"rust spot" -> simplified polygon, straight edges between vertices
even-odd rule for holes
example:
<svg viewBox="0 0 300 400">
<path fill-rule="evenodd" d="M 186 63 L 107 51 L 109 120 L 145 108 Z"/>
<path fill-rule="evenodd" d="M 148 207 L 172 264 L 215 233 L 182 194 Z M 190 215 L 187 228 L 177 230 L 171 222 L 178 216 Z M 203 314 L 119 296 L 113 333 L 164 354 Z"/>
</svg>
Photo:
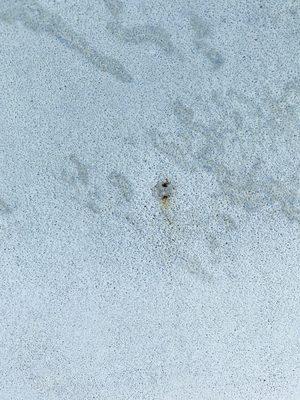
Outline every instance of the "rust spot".
<svg viewBox="0 0 300 400">
<path fill-rule="evenodd" d="M 164 208 L 168 208 L 169 204 L 169 196 L 165 195 L 166 196 L 163 196 L 161 200 L 162 204 L 162 205 Z"/>
<path fill-rule="evenodd" d="M 170 198 L 172 197 L 173 191 L 173 187 L 170 181 L 166 178 L 166 179 L 157 183 L 155 187 L 155 195 L 159 198 L 161 203 L 164 208 L 168 208 L 170 203 Z"/>
</svg>

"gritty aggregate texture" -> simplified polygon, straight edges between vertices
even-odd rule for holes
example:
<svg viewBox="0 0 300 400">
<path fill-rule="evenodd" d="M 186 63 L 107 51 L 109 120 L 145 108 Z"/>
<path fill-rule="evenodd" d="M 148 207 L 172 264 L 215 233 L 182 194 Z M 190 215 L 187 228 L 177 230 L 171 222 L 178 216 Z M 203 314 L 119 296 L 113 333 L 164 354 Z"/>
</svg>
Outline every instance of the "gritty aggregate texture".
<svg viewBox="0 0 300 400">
<path fill-rule="evenodd" d="M 0 400 L 300 400 L 300 92 L 300 4 L 298 0 L 146 0 L 0 0 L 0 168 Z"/>
</svg>

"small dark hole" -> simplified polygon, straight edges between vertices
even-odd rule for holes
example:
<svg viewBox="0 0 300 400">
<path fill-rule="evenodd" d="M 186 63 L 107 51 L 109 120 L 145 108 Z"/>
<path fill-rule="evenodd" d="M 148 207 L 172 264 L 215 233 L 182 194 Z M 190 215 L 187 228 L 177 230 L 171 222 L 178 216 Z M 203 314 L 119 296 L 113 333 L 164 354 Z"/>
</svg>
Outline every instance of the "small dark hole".
<svg viewBox="0 0 300 400">
<path fill-rule="evenodd" d="M 163 188 L 164 187 L 167 187 L 169 183 L 170 182 L 166 181 L 162 183 Z"/>
<path fill-rule="evenodd" d="M 167 194 L 166 196 L 165 194 L 163 197 L 162 195 L 162 200 L 167 200 L 168 198 Z"/>
</svg>

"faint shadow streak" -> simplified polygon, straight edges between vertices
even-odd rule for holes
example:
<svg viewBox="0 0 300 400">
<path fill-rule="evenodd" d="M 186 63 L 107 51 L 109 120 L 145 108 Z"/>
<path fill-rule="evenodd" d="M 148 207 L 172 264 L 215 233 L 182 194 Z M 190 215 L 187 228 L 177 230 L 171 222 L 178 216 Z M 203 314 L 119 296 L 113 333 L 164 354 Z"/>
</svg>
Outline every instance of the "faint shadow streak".
<svg viewBox="0 0 300 400">
<path fill-rule="evenodd" d="M 129 83 L 133 81 L 133 78 L 120 61 L 112 57 L 106 55 L 96 50 L 83 38 L 66 25 L 64 20 L 59 16 L 45 9 L 35 0 L 30 0 L 25 2 L 20 0 L 15 1 L 5 0 L 0 3 L 0 20 L 12 24 L 18 21 L 22 23 L 27 28 L 35 32 L 47 33 L 55 38 L 66 47 L 75 51 L 84 57 L 86 61 L 93 65 L 102 72 L 112 75 L 117 80 L 124 83 Z"/>
</svg>

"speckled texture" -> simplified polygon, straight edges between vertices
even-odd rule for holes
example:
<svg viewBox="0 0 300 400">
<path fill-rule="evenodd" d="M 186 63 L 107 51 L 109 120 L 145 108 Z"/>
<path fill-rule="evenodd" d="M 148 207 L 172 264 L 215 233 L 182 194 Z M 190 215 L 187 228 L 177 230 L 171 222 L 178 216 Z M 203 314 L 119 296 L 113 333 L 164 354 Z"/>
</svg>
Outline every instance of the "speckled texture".
<svg viewBox="0 0 300 400">
<path fill-rule="evenodd" d="M 0 400 L 299 400 L 300 257 L 300 123 L 300 5 L 298 0 L 210 0 L 0 0 L 0 267 Z"/>
</svg>

